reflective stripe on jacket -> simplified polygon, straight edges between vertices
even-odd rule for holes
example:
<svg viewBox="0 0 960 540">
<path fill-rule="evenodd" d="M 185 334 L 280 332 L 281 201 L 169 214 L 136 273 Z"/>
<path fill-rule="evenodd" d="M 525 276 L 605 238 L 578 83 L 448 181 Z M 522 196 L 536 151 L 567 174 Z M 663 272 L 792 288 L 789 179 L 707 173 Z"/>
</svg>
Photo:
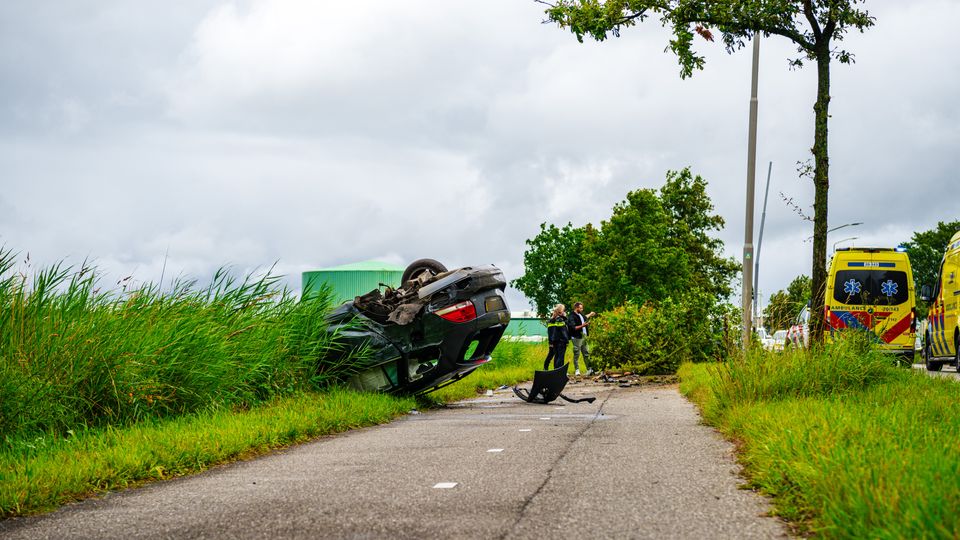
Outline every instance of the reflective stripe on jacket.
<svg viewBox="0 0 960 540">
<path fill-rule="evenodd" d="M 569 341 L 569 335 L 566 318 L 562 316 L 558 316 L 550 319 L 547 323 L 548 335 L 548 339 L 550 342 L 561 341 Z"/>
</svg>

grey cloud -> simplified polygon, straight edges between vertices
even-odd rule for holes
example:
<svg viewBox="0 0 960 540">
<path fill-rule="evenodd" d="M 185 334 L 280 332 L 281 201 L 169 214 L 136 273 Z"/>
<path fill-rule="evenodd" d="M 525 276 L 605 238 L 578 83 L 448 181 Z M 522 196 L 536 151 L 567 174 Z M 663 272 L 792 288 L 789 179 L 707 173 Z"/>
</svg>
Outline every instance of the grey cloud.
<svg viewBox="0 0 960 540">
<path fill-rule="evenodd" d="M 662 52 L 668 37 L 657 25 L 636 27 L 609 42 L 580 44 L 558 28 L 540 24 L 543 6 L 530 2 L 488 2 L 479 10 L 459 3 L 295 4 L 269 0 L 155 5 L 96 2 L 4 5 L 0 10 L 0 164 L 4 185 L 3 202 L 14 209 L 0 218 L 2 242 L 47 260 L 92 255 L 113 274 L 135 272 L 143 280 L 184 273 L 204 277 L 226 262 L 244 271 L 277 263 L 295 289 L 302 270 L 376 257 L 398 263 L 426 256 L 454 265 L 495 262 L 512 278 L 521 274 L 524 240 L 537 233 L 539 222 L 599 223 L 629 190 L 662 185 L 665 171 L 690 166 L 710 182 L 709 191 L 728 226 L 721 234 L 729 255 L 739 258 L 742 239 L 749 54 L 726 55 L 718 45 L 703 44 L 708 69 L 687 81 L 679 80 L 675 58 Z M 921 33 L 927 12 L 960 13 L 952 2 L 930 1 L 877 7 L 878 27 L 844 42 L 858 54 L 855 66 L 833 66 L 831 224 L 865 221 L 854 233 L 867 242 L 892 244 L 940 220 L 958 219 L 948 199 L 931 195 L 954 180 L 952 156 L 960 141 L 956 100 L 960 78 L 949 35 Z M 795 173 L 795 161 L 807 159 L 812 141 L 814 70 L 788 71 L 785 60 L 796 53 L 783 39 L 763 41 L 758 190 L 761 195 L 767 161 L 775 161 L 762 258 L 761 291 L 774 291 L 809 269 L 809 226 L 781 202 L 781 191 L 805 208 L 812 203 L 813 186 Z M 525 300 L 510 292 L 517 307 Z"/>
</svg>

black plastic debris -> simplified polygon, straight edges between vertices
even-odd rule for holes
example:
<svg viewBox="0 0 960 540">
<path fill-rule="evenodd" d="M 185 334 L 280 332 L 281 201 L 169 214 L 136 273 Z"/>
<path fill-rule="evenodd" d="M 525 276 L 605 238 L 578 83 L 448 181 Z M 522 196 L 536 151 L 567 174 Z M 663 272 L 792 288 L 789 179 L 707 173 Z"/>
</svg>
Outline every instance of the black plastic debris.
<svg viewBox="0 0 960 540">
<path fill-rule="evenodd" d="M 534 376 L 533 383 L 530 390 L 513 387 L 514 393 L 521 399 L 530 403 L 547 404 L 559 398 L 571 403 L 578 403 L 583 402 L 592 403 L 597 398 L 593 397 L 574 399 L 564 396 L 562 392 L 568 381 L 567 373 L 568 367 L 566 363 L 561 367 L 551 370 L 536 370 Z"/>
</svg>

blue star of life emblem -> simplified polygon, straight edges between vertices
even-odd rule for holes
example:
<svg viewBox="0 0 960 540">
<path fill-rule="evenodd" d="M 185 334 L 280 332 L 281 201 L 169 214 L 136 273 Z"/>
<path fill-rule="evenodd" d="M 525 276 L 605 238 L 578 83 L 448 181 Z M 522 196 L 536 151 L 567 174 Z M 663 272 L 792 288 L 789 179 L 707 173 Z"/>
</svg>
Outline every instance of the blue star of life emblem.
<svg viewBox="0 0 960 540">
<path fill-rule="evenodd" d="M 860 293 L 862 288 L 861 283 L 853 279 L 844 282 L 844 292 L 850 295 L 856 295 Z"/>
<path fill-rule="evenodd" d="M 896 295 L 898 291 L 898 285 L 890 279 L 881 284 L 881 292 L 888 297 Z"/>
</svg>

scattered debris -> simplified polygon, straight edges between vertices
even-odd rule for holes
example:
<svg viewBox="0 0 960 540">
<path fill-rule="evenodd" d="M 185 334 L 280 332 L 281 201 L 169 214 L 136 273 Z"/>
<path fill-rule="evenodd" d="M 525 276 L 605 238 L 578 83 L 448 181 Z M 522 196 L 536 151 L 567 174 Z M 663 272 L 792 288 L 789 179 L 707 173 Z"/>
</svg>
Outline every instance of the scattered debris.
<svg viewBox="0 0 960 540">
<path fill-rule="evenodd" d="M 617 372 L 601 372 L 599 375 L 593 378 L 593 382 L 609 385 L 615 384 L 621 387 L 652 385 L 659 386 L 675 384 L 679 381 L 675 375 L 638 375 L 631 372 L 625 372 L 621 373 Z"/>
<path fill-rule="evenodd" d="M 492 396 L 494 395 L 494 391 L 489 389 L 485 391 L 485 396 Z"/>
<path fill-rule="evenodd" d="M 416 409 L 411 409 L 409 412 L 410 415 L 419 415 L 422 413 Z"/>
</svg>

